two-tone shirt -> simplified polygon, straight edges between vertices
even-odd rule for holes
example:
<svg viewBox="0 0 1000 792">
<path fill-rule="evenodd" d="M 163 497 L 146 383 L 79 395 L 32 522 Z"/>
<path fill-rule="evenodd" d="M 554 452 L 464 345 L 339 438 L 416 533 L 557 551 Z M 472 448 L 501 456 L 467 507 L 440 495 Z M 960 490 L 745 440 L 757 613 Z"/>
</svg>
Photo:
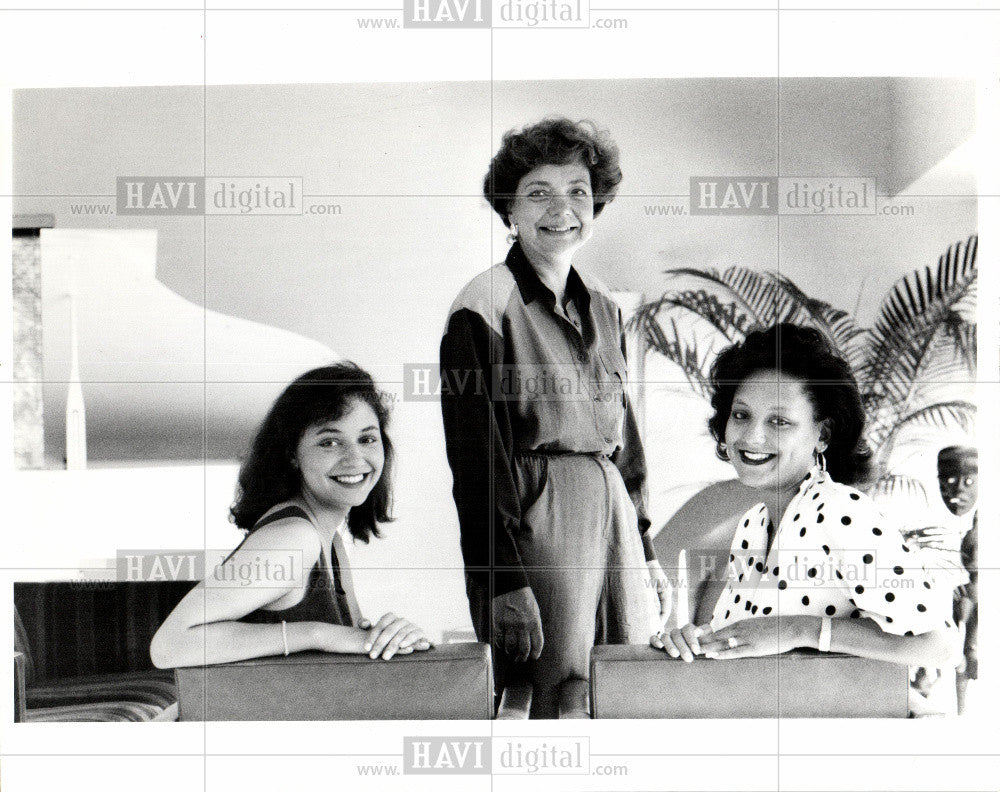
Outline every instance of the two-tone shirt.
<svg viewBox="0 0 1000 792">
<path fill-rule="evenodd" d="M 571 267 L 567 281 L 565 305 L 559 305 L 552 291 L 544 285 L 516 242 L 504 262 L 475 277 L 459 294 L 451 308 L 440 351 L 442 403 L 447 453 L 454 480 L 453 493 L 459 516 L 463 554 L 469 574 L 494 573 L 495 595 L 528 585 L 515 540 L 522 516 L 517 491 L 515 460 L 518 454 L 605 454 L 618 469 L 638 515 L 637 524 L 647 559 L 656 558 L 647 532 L 650 524 L 645 507 L 646 465 L 629 395 L 624 333 L 620 309 L 601 283 Z"/>
</svg>

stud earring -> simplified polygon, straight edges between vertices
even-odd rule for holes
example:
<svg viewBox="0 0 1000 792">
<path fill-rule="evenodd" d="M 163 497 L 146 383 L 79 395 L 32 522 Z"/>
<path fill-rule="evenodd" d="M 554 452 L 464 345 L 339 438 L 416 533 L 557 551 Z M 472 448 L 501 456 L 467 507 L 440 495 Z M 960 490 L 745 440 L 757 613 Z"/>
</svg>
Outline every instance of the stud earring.
<svg viewBox="0 0 1000 792">
<path fill-rule="evenodd" d="M 513 244 L 517 241 L 518 237 L 518 229 L 516 224 L 512 224 L 510 233 L 507 235 L 506 240 L 509 245 Z"/>
<path fill-rule="evenodd" d="M 721 459 L 727 461 L 731 461 L 728 453 L 728 449 L 726 443 L 719 441 L 717 443 L 716 450 L 717 456 Z"/>
</svg>

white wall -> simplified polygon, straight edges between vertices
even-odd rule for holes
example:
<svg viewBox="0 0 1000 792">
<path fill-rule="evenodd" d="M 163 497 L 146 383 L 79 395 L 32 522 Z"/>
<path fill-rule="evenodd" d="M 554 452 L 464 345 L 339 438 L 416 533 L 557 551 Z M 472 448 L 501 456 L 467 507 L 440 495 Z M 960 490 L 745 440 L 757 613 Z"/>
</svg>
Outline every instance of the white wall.
<svg viewBox="0 0 1000 792">
<path fill-rule="evenodd" d="M 967 83 L 867 78 L 783 80 L 780 101 L 774 80 L 659 80 L 208 87 L 203 110 L 202 88 L 57 89 L 14 92 L 14 194 L 55 196 L 16 199 L 15 213 L 54 213 L 57 227 L 155 228 L 158 235 L 157 279 L 180 296 L 223 314 L 269 324 L 314 340 L 370 369 L 389 389 L 398 389 L 404 363 L 434 362 L 447 307 L 462 284 L 502 255 L 504 230 L 480 195 L 482 177 L 503 131 L 552 113 L 592 118 L 613 133 L 621 149 L 625 182 L 578 261 L 614 289 L 652 296 L 664 290 L 663 269 L 674 266 L 779 268 L 808 292 L 871 320 L 884 290 L 905 272 L 934 262 L 947 245 L 975 231 L 975 199 L 906 196 L 916 209 L 909 217 L 650 217 L 646 204 L 686 204 L 690 175 L 871 175 L 885 183 L 913 180 L 931 151 L 946 151 L 974 113 Z M 311 201 L 340 204 L 343 213 L 333 217 L 108 217 L 72 214 L 67 193 L 113 193 L 116 175 L 200 175 L 205 161 L 209 175 L 300 175 Z M 455 570 L 459 565 L 457 533 L 437 404 L 402 402 L 396 409 L 393 432 L 400 454 L 398 497 L 400 518 L 387 539 L 409 552 L 427 552 L 422 565 Z M 725 471 L 714 462 L 698 410 L 681 385 L 678 409 L 647 417 L 647 442 L 661 491 Z M 200 457 L 206 393 L 195 383 L 170 431 L 195 459 Z M 112 433 L 126 416 L 93 415 L 94 431 Z M 942 113 L 934 97 L 955 96 L 945 112 L 956 125 L 921 123 Z M 968 196 L 964 173 L 948 172 L 942 182 Z M 646 374 L 675 384 L 677 374 L 650 366 Z M 662 522 L 671 507 L 661 498 L 653 521 Z M 119 460 L 142 456 L 143 449 L 117 449 Z M 219 385 L 238 401 L 240 385 Z"/>
</svg>

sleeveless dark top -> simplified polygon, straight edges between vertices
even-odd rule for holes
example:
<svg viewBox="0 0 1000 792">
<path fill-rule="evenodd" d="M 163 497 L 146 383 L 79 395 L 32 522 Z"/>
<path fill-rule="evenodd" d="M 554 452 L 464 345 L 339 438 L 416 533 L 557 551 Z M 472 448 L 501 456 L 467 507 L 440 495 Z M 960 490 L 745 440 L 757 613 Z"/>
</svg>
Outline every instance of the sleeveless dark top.
<svg viewBox="0 0 1000 792">
<path fill-rule="evenodd" d="M 339 560 L 333 546 L 321 547 L 320 556 L 309 573 L 305 595 L 300 602 L 288 608 L 279 610 L 257 609 L 238 620 L 256 624 L 278 624 L 283 621 L 290 622 L 315 621 L 345 626 L 352 626 L 349 606 L 340 578 Z M 291 504 L 263 516 L 254 526 L 255 530 L 277 521 L 291 517 L 299 517 L 313 523 L 307 512 L 298 505 Z M 329 552 L 334 579 L 333 587 L 326 573 L 325 552 Z"/>
</svg>

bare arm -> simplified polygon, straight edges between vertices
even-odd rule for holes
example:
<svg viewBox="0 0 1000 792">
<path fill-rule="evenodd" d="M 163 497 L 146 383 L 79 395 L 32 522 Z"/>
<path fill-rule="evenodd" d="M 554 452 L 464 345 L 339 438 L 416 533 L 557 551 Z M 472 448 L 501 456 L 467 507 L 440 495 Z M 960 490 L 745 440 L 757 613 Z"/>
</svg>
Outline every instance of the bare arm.
<svg viewBox="0 0 1000 792">
<path fill-rule="evenodd" d="M 899 664 L 936 668 L 956 665 L 960 659 L 957 630 L 937 630 L 917 635 L 903 636 L 886 633 L 870 619 L 832 619 L 830 651 Z M 778 654 L 797 648 L 818 648 L 822 617 L 801 615 L 782 617 L 771 616 L 744 620 L 714 632 L 706 625 L 701 628 L 700 645 L 701 653 L 722 659 Z M 735 639 L 735 646 L 730 646 L 730 638 Z"/>
<path fill-rule="evenodd" d="M 678 581 L 685 576 L 687 580 L 687 587 L 677 587 L 677 597 L 687 594 L 688 600 L 686 612 L 690 620 L 700 623 L 709 619 L 727 578 L 727 564 L 735 526 L 740 516 L 759 501 L 758 493 L 734 479 L 711 484 L 691 496 L 669 520 L 655 538 L 656 553 L 669 579 Z M 668 626 L 679 628 L 685 626 L 676 620 L 685 610 L 676 606 Z M 687 567 L 684 571 L 678 568 L 679 550 L 687 550 Z"/>
<path fill-rule="evenodd" d="M 233 556 L 209 575 L 210 586 L 203 580 L 177 605 L 158 630 L 149 648 L 153 664 L 160 668 L 223 663 L 258 657 L 284 654 L 285 642 L 281 624 L 249 624 L 238 620 L 263 606 L 276 604 L 280 607 L 289 607 L 302 599 L 308 571 L 320 556 L 319 541 L 311 527 L 298 518 L 291 518 L 274 524 L 251 535 Z M 367 630 L 318 622 L 293 622 L 285 625 L 289 653 L 307 650 L 362 653 L 369 634 Z M 263 556 L 289 553 L 289 548 L 302 552 L 299 579 L 280 583 L 273 581 L 251 581 L 243 586 L 238 583 L 223 585 L 228 568 L 237 569 L 244 563 L 250 568 Z"/>
<path fill-rule="evenodd" d="M 234 662 L 251 658 L 285 654 L 285 643 L 281 624 L 254 624 L 231 620 L 206 623 L 197 623 L 184 627 L 177 623 L 171 623 L 175 610 L 159 629 L 151 642 L 150 655 L 153 662 L 158 668 L 166 668 Z M 285 634 L 289 653 L 311 650 L 344 653 L 365 653 L 364 646 L 369 634 L 368 630 L 319 622 L 290 622 L 285 625 Z M 193 610 L 210 610 L 202 583 L 180 605 L 187 604 Z"/>
<path fill-rule="evenodd" d="M 960 657 L 957 630 L 937 630 L 913 636 L 899 636 L 882 631 L 877 624 L 868 619 L 837 619 L 831 621 L 831 651 L 906 665 L 939 668 L 956 665 Z M 805 627 L 810 647 L 818 646 L 821 618 L 804 616 L 812 622 Z M 814 631 L 816 643 L 812 641 Z"/>
</svg>

